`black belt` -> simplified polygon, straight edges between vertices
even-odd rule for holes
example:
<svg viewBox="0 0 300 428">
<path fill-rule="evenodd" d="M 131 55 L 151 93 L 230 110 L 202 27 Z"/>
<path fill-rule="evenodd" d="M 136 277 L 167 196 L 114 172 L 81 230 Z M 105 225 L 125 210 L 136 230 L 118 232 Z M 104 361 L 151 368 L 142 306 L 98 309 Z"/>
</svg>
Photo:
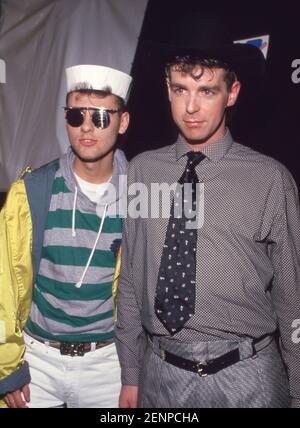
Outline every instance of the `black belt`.
<svg viewBox="0 0 300 428">
<path fill-rule="evenodd" d="M 226 368 L 240 361 L 240 356 L 239 349 L 235 349 L 223 355 L 212 360 L 208 361 L 204 364 L 194 361 L 183 358 L 176 355 L 165 350 L 161 350 L 160 355 L 163 360 L 179 368 L 194 372 L 203 377 L 214 374 L 221 370 Z"/>
<path fill-rule="evenodd" d="M 222 355 L 212 360 L 207 361 L 204 365 L 196 361 L 186 359 L 182 357 L 176 355 L 166 350 L 159 346 L 159 351 L 155 353 L 157 353 L 164 361 L 182 369 L 197 373 L 201 377 L 206 377 L 204 376 L 215 374 L 221 370 L 226 368 L 240 361 L 241 360 L 240 355 L 239 349 L 237 348 Z M 256 355 L 256 345 L 262 344 L 258 348 L 262 349 L 274 339 L 270 336 L 266 336 L 261 339 L 257 339 L 252 342 L 252 355 L 247 356 L 249 357 Z M 153 343 L 153 335 L 148 335 L 151 342 Z"/>
</svg>

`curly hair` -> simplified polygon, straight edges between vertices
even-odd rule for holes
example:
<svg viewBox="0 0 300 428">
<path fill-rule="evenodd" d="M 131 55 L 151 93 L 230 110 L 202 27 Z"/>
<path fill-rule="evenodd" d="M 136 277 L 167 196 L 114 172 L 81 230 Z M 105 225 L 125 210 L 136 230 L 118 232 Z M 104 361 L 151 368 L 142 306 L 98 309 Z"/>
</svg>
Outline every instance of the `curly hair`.
<svg viewBox="0 0 300 428">
<path fill-rule="evenodd" d="M 230 67 L 227 63 L 221 61 L 216 59 L 205 59 L 194 56 L 186 55 L 188 56 L 177 56 L 171 61 L 166 64 L 165 69 L 166 77 L 170 79 L 171 70 L 186 73 L 192 76 L 196 80 L 200 80 L 206 68 L 207 69 L 211 70 L 216 69 L 222 69 L 225 71 L 224 78 L 228 91 L 230 91 L 233 84 L 237 79 L 237 77 L 235 73 Z"/>
</svg>

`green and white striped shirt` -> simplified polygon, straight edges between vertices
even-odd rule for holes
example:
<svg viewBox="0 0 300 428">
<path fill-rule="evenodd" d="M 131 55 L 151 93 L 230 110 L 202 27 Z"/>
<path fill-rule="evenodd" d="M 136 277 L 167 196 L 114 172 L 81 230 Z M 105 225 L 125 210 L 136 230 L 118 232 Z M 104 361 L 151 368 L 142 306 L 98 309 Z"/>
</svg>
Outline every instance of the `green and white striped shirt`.
<svg viewBox="0 0 300 428">
<path fill-rule="evenodd" d="M 117 250 L 121 243 L 122 225 L 122 216 L 106 217 L 103 226 L 102 232 L 81 287 L 76 289 L 75 284 L 79 281 L 86 266 L 97 236 L 101 219 L 96 213 L 96 204 L 92 202 L 78 189 L 75 216 L 76 236 L 72 236 L 72 216 L 74 200 L 74 192 L 70 190 L 60 168 L 57 172 L 53 184 L 51 201 L 44 236 L 40 268 L 33 289 L 33 300 L 31 314 L 27 323 L 26 328 L 30 335 L 44 340 L 63 341 L 78 341 L 85 342 L 106 340 L 113 337 L 113 310 L 112 283 L 116 260 Z"/>
</svg>

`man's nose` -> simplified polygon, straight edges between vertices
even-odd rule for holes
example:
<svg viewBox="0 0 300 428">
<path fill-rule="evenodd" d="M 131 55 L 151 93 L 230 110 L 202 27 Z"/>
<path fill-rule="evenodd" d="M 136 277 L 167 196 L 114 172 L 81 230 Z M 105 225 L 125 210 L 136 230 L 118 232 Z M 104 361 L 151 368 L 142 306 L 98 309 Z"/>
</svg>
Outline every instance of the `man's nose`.
<svg viewBox="0 0 300 428">
<path fill-rule="evenodd" d="M 200 110 L 200 101 L 196 94 L 191 94 L 188 98 L 186 104 L 186 109 L 187 113 L 192 114 Z"/>
<path fill-rule="evenodd" d="M 94 126 L 93 122 L 92 121 L 92 115 L 90 111 L 86 110 L 85 112 L 84 110 L 84 120 L 81 126 L 83 132 L 88 132 L 92 130 Z"/>
</svg>

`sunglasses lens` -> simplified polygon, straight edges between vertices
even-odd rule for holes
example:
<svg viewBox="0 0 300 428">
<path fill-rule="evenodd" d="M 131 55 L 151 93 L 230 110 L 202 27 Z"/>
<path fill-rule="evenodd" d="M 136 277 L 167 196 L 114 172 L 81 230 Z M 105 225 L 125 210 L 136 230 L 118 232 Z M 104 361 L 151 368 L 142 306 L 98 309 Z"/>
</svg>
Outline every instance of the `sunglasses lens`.
<svg viewBox="0 0 300 428">
<path fill-rule="evenodd" d="M 84 120 L 84 117 L 80 110 L 81 109 L 73 108 L 66 111 L 66 118 L 67 122 L 70 126 L 77 127 L 81 126 Z"/>
<path fill-rule="evenodd" d="M 95 126 L 98 128 L 104 129 L 108 127 L 110 123 L 110 118 L 108 110 L 102 109 L 101 110 L 95 111 L 92 116 L 92 120 Z"/>
</svg>

